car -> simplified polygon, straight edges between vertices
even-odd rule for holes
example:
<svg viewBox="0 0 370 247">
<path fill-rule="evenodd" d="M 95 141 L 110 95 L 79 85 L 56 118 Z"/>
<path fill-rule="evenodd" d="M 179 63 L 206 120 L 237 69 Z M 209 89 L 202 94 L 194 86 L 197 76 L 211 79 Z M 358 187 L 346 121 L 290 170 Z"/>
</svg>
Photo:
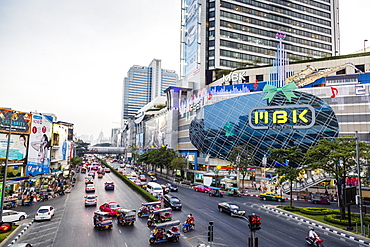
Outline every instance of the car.
<svg viewBox="0 0 370 247">
<path fill-rule="evenodd" d="M 127 166 L 125 164 L 121 164 L 120 167 L 121 168 L 125 168 Z"/>
<path fill-rule="evenodd" d="M 171 195 L 164 195 L 163 199 L 165 207 L 170 207 L 174 210 L 181 210 L 182 208 L 182 204 L 179 198 L 175 196 Z"/>
<path fill-rule="evenodd" d="M 86 177 L 85 178 L 85 184 L 92 184 L 94 181 L 93 177 L 89 176 L 88 176 Z"/>
<path fill-rule="evenodd" d="M 32 244 L 28 243 L 15 243 L 13 244 L 7 246 L 9 247 L 33 247 Z"/>
<path fill-rule="evenodd" d="M 168 194 L 170 191 L 168 187 L 166 186 L 168 185 L 162 184 L 161 185 L 163 192 L 163 194 Z"/>
<path fill-rule="evenodd" d="M 196 185 L 198 186 L 194 186 L 193 189 L 198 192 L 202 192 L 207 193 L 212 190 L 210 189 L 212 188 L 208 188 L 210 187 L 206 185 Z"/>
<path fill-rule="evenodd" d="M 221 212 L 227 213 L 231 215 L 232 216 L 243 216 L 245 215 L 245 211 L 240 208 L 237 204 L 229 202 L 223 202 L 218 204 L 218 210 Z"/>
<path fill-rule="evenodd" d="M 139 180 L 141 181 L 145 181 L 143 182 L 147 181 L 147 179 L 145 175 L 139 175 Z"/>
<path fill-rule="evenodd" d="M 118 215 L 119 214 L 119 210 L 122 209 L 120 205 L 118 203 L 114 202 L 107 202 L 99 206 L 100 211 L 104 212 L 108 212 L 110 216 L 111 215 L 114 216 L 114 215 Z"/>
<path fill-rule="evenodd" d="M 103 174 L 102 173 L 98 173 L 98 178 L 103 178 Z"/>
<path fill-rule="evenodd" d="M 149 171 L 148 174 L 150 176 L 155 176 L 155 173 L 153 171 Z"/>
<path fill-rule="evenodd" d="M 105 190 L 114 190 L 115 184 L 114 186 L 114 182 L 110 181 L 109 182 L 105 182 Z"/>
<path fill-rule="evenodd" d="M 105 173 L 110 173 L 111 171 L 111 169 L 110 168 L 106 168 L 104 169 Z"/>
<path fill-rule="evenodd" d="M 137 179 L 133 181 L 137 186 L 141 186 L 142 184 L 141 180 Z"/>
<path fill-rule="evenodd" d="M 94 184 L 87 184 L 85 188 L 85 192 L 95 192 L 95 188 Z"/>
<path fill-rule="evenodd" d="M 151 183 L 152 182 L 156 182 L 157 180 L 158 179 L 154 176 L 150 176 Z"/>
<path fill-rule="evenodd" d="M 2 217 L 3 222 L 11 222 L 20 221 L 26 219 L 28 217 L 27 213 L 13 210 L 3 210 Z"/>
<path fill-rule="evenodd" d="M 260 196 L 259 196 L 261 200 L 268 200 L 281 202 L 286 200 L 285 199 L 283 196 L 280 196 L 273 192 L 266 192 L 264 193 L 260 193 Z"/>
<path fill-rule="evenodd" d="M 95 178 L 95 172 L 89 172 L 88 175 L 89 176 L 93 178 Z"/>
<path fill-rule="evenodd" d="M 96 206 L 97 204 L 97 195 L 86 195 L 85 198 L 85 206 Z"/>
<path fill-rule="evenodd" d="M 167 186 L 171 192 L 178 192 L 178 186 L 176 184 L 168 183 Z"/>
<path fill-rule="evenodd" d="M 54 207 L 49 205 L 50 206 L 41 206 L 37 211 L 35 215 L 34 221 L 44 220 L 51 220 L 52 218 L 55 214 L 55 209 Z"/>
</svg>

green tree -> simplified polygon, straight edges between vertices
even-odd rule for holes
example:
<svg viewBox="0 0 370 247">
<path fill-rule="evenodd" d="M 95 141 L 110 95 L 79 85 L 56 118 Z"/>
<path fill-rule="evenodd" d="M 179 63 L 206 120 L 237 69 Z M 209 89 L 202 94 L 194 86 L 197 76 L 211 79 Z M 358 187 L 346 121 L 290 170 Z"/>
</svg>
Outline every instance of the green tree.
<svg viewBox="0 0 370 247">
<path fill-rule="evenodd" d="M 255 161 L 255 157 L 254 157 L 252 149 L 250 148 L 246 145 L 235 146 L 230 152 L 229 151 L 228 158 L 232 165 L 234 170 L 237 171 L 237 175 L 241 174 L 242 176 L 242 185 L 241 187 L 244 191 L 244 182 L 245 178 L 249 172 L 248 168 L 254 165 Z M 240 187 L 239 183 L 237 187 Z"/>
<path fill-rule="evenodd" d="M 175 158 L 171 161 L 169 168 L 170 167 L 173 171 L 174 177 L 176 176 L 176 172 L 177 170 L 181 170 L 187 167 L 187 160 L 183 157 L 177 157 Z"/>
<path fill-rule="evenodd" d="M 84 140 L 78 139 L 78 140 L 74 142 L 76 146 L 76 155 L 80 157 L 83 157 L 88 151 L 88 146 L 91 144 L 83 141 Z"/>
<path fill-rule="evenodd" d="M 282 163 L 287 164 L 286 166 L 282 165 L 277 168 L 276 171 L 277 174 L 280 178 L 281 183 L 288 181 L 290 186 L 290 207 L 292 207 L 292 188 L 293 182 L 296 182 L 299 175 L 302 169 L 298 167 L 304 162 L 304 154 L 301 149 L 297 146 L 293 146 L 293 147 L 285 149 L 270 149 L 269 152 L 270 154 L 269 159 L 276 161 L 282 164 Z"/>
<path fill-rule="evenodd" d="M 346 187 L 346 178 L 349 173 L 356 171 L 356 140 L 352 137 L 342 137 L 331 141 L 323 139 L 315 146 L 309 149 L 306 154 L 306 159 L 307 167 L 313 169 L 322 169 L 336 180 L 338 194 L 338 198 L 341 215 L 341 219 L 345 219 L 345 205 L 343 195 L 343 193 Z M 370 148 L 370 144 L 359 142 L 359 154 L 362 160 L 369 160 L 369 155 L 368 151 Z"/>
<path fill-rule="evenodd" d="M 161 168 L 160 169 L 161 174 L 164 167 L 170 167 L 171 161 L 175 158 L 177 157 L 177 153 L 172 149 L 168 149 L 167 147 L 162 147 L 158 149 L 149 150 L 146 154 L 141 155 L 140 160 L 144 161 L 148 164 L 150 164 L 157 168 Z"/>
<path fill-rule="evenodd" d="M 218 70 L 215 75 L 216 79 L 217 80 L 221 78 L 225 75 L 227 75 L 231 73 L 232 71 L 233 70 L 229 70 L 223 69 L 225 70 Z"/>
</svg>

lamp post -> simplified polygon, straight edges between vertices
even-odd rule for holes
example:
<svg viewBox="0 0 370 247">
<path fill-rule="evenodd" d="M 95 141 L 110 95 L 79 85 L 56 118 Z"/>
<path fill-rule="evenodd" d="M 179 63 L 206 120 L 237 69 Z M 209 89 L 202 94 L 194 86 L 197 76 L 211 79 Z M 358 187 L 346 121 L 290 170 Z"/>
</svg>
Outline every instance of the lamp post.
<svg viewBox="0 0 370 247">
<path fill-rule="evenodd" d="M 4 198 L 6 185 L 7 177 L 7 172 L 8 164 L 9 152 L 11 133 L 11 128 L 13 119 L 13 115 L 17 113 L 13 113 L 10 118 L 9 125 L 9 130 L 8 134 L 7 145 L 6 154 L 4 171 L 3 180 L 1 191 L 0 211 L 0 223 L 4 222 L 3 221 L 2 218 L 3 212 Z"/>
<path fill-rule="evenodd" d="M 262 163 L 264 168 L 263 177 L 266 177 L 266 172 L 267 158 L 265 153 L 262 159 Z"/>
<path fill-rule="evenodd" d="M 365 39 L 364 42 L 364 52 L 366 52 L 366 42 L 369 40 Z"/>
</svg>

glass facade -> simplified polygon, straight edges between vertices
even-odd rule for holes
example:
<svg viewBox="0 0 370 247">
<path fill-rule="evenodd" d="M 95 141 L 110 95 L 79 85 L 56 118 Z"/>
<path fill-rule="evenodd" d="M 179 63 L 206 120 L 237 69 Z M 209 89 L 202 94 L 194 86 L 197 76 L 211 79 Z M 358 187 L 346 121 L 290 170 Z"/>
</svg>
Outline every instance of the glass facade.
<svg viewBox="0 0 370 247">
<path fill-rule="evenodd" d="M 290 103 L 282 92 L 277 92 L 269 103 L 264 98 L 267 94 L 264 92 L 250 94 L 221 101 L 212 105 L 206 106 L 199 111 L 191 123 L 189 131 L 189 136 L 192 144 L 203 154 L 209 154 L 213 157 L 217 157 L 221 159 L 228 159 L 228 153 L 234 147 L 243 145 L 247 145 L 253 152 L 258 161 L 261 163 L 263 155 L 267 153 L 269 149 L 278 148 L 289 148 L 293 146 L 297 146 L 303 150 L 307 150 L 311 146 L 316 144 L 320 139 L 331 139 L 339 136 L 339 127 L 337 119 L 331 107 L 323 100 L 313 95 L 303 92 L 293 91 L 297 98 L 292 98 Z"/>
</svg>

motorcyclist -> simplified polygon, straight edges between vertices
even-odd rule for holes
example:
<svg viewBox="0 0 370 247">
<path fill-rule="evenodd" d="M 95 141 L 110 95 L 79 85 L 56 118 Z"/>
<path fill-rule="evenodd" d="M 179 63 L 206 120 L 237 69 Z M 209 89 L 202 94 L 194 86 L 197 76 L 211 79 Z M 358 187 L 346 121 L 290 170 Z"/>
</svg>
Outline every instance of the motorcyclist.
<svg viewBox="0 0 370 247">
<path fill-rule="evenodd" d="M 193 226 L 194 226 L 194 222 L 195 220 L 193 216 L 191 215 L 193 214 L 189 214 L 187 219 L 187 223 L 188 223 Z"/>
<path fill-rule="evenodd" d="M 314 245 L 316 242 L 318 237 L 319 237 L 317 233 L 315 231 L 313 227 L 311 227 L 308 235 L 309 238 L 312 242 Z"/>
</svg>

